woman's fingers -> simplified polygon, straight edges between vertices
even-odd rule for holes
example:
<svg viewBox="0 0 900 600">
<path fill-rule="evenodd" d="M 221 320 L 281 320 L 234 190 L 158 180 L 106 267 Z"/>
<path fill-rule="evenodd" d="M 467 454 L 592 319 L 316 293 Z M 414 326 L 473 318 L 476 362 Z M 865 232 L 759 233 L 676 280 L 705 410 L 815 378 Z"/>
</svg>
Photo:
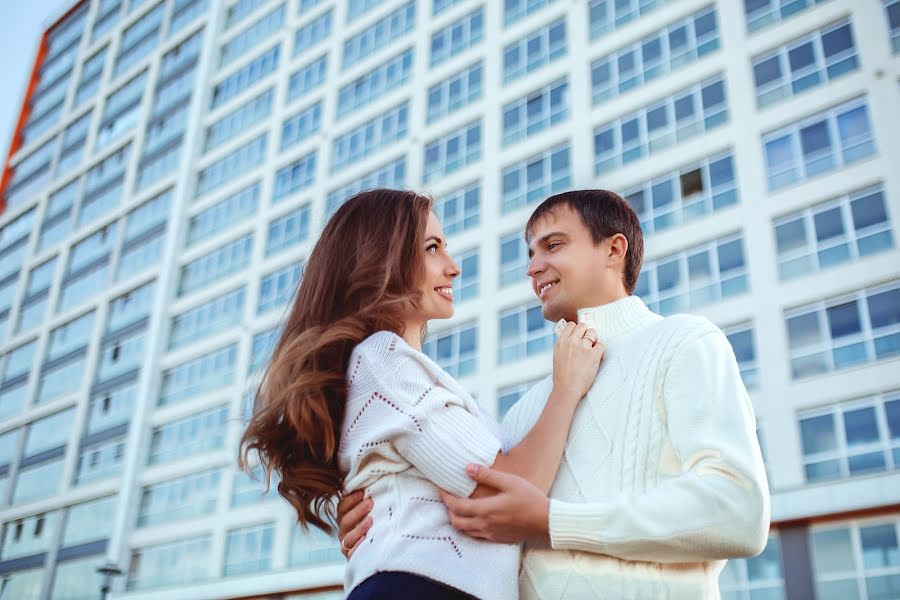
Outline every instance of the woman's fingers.
<svg viewBox="0 0 900 600">
<path fill-rule="evenodd" d="M 362 520 L 350 532 L 340 538 L 341 547 L 341 551 L 348 560 L 355 550 L 365 538 L 366 534 L 370 528 L 373 522 L 371 517 L 367 516 Z"/>
<path fill-rule="evenodd" d="M 358 490 L 350 494 L 343 496 L 338 505 L 338 515 L 339 535 L 341 539 L 351 530 L 355 528 L 371 510 L 371 499 L 367 499 L 364 503 L 364 494 L 363 490 Z"/>
</svg>

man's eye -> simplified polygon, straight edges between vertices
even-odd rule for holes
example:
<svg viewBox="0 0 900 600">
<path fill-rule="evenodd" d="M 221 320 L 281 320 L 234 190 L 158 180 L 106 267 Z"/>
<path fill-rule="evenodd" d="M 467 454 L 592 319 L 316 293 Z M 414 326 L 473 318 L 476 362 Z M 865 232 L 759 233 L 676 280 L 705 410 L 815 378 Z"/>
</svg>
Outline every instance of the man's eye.
<svg viewBox="0 0 900 600">
<path fill-rule="evenodd" d="M 552 251 L 553 250 L 557 247 L 561 245 L 562 244 L 558 242 L 554 242 L 549 244 L 548 245 L 548 249 Z"/>
</svg>

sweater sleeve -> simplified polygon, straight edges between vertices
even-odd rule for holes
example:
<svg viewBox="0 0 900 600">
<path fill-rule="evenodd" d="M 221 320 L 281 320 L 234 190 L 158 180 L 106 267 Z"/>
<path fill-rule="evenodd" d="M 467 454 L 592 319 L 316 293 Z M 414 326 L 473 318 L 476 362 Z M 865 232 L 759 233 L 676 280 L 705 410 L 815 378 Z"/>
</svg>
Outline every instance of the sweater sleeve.
<svg viewBox="0 0 900 600">
<path fill-rule="evenodd" d="M 398 410 L 409 414 L 400 432 L 393 440 L 393 444 L 399 454 L 435 485 L 463 498 L 471 495 L 477 484 L 465 472 L 467 464 L 492 465 L 501 449 L 501 442 L 483 418 L 466 407 L 465 401 L 434 380 L 423 364 L 414 358 L 405 358 L 394 365 L 395 371 L 388 375 L 381 374 L 380 379 L 391 379 L 383 384 L 388 402 L 395 402 Z"/>
<path fill-rule="evenodd" d="M 552 547 L 604 554 L 628 560 L 667 562 L 703 561 L 756 555 L 764 548 L 768 534 L 770 511 L 767 482 L 755 430 L 755 417 L 731 347 L 721 330 L 714 329 L 682 344 L 676 350 L 663 384 L 666 424 L 671 444 L 681 463 L 680 473 L 669 476 L 656 487 L 643 493 L 623 493 L 604 502 L 578 503 L 551 500 L 549 525 Z"/>
</svg>

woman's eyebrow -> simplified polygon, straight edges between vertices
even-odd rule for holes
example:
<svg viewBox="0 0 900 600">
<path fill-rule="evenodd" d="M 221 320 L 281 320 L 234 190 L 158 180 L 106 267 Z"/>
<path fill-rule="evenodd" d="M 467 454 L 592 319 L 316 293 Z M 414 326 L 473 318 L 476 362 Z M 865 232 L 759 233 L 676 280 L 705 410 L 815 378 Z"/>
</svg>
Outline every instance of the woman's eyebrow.
<svg viewBox="0 0 900 600">
<path fill-rule="evenodd" d="M 444 243 L 443 239 L 437 236 L 432 235 L 428 237 L 425 241 L 426 241 L 426 243 L 431 241 L 433 240 L 437 242 L 441 245 L 445 244 Z"/>
</svg>

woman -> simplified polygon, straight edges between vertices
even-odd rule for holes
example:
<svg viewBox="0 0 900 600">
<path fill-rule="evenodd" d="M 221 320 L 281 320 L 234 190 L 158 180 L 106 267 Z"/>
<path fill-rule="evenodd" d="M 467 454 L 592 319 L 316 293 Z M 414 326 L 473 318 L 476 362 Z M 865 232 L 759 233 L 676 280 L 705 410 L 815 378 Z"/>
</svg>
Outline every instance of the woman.
<svg viewBox="0 0 900 600">
<path fill-rule="evenodd" d="M 501 434 L 495 422 L 485 415 L 469 394 L 420 350 L 428 320 L 452 317 L 452 281 L 460 271 L 449 255 L 429 198 L 409 191 L 373 190 L 351 197 L 330 219 L 309 258 L 299 290 L 256 397 L 256 411 L 241 441 L 241 464 L 246 468 L 249 453 L 257 452 L 269 478 L 274 470 L 280 477 L 278 493 L 294 506 L 301 526 L 314 525 L 330 533 L 334 531 L 336 499 L 343 493 L 363 489 L 373 502 L 374 525 L 355 548 L 344 578 L 351 600 L 374 598 L 517 598 L 519 546 L 488 543 L 461 535 L 453 529 L 438 493 L 439 487 L 461 496 L 483 493 L 465 473 L 466 464 L 474 463 L 521 475 L 547 492 L 556 475 L 574 410 L 596 376 L 603 350 L 594 331 L 569 323 L 559 337 L 554 354 L 554 388 L 538 423 L 520 445 L 501 453 Z"/>
</svg>

